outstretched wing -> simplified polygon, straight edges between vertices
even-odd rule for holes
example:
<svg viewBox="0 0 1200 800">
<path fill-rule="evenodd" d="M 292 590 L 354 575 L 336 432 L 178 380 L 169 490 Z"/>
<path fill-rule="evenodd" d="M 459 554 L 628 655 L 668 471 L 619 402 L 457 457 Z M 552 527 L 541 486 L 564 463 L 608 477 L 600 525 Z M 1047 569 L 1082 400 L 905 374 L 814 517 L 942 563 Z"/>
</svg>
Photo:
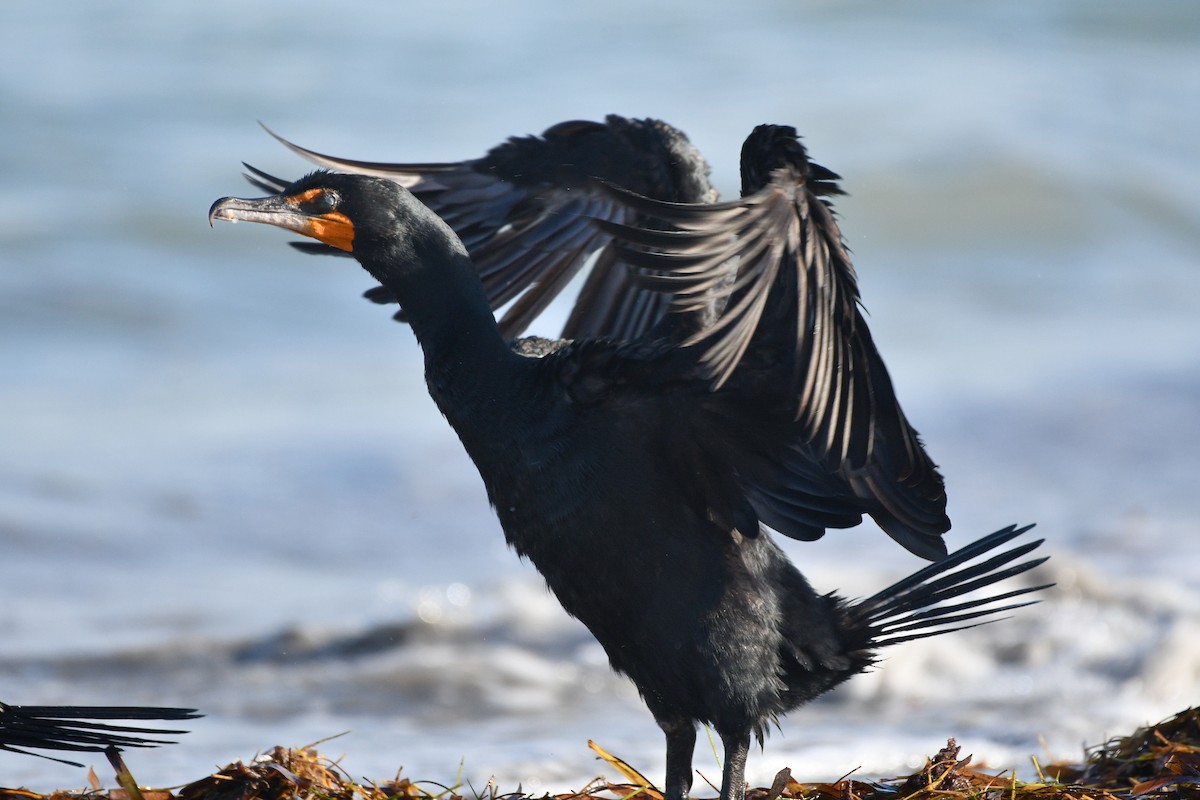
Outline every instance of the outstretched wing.
<svg viewBox="0 0 1200 800">
<path fill-rule="evenodd" d="M 807 187 L 804 172 L 788 165 L 775 171 L 764 188 L 738 201 L 710 205 L 670 204 L 637 197 L 610 187 L 610 191 L 644 218 L 658 220 L 657 230 L 602 222 L 600 226 L 617 237 L 618 257 L 636 267 L 647 285 L 672 296 L 674 306 L 688 313 L 717 297 L 724 300 L 724 310 L 715 323 L 692 336 L 686 344 L 703 348 L 702 362 L 715 390 L 725 385 L 780 393 L 795 421 L 795 444 L 779 462 L 777 483 L 755 487 L 760 515 L 786 534 L 813 539 L 810 513 L 788 501 L 814 486 L 813 458 L 826 474 L 836 474 L 845 494 L 859 501 L 890 535 L 919 556 L 936 557 L 946 553 L 940 534 L 949 529 L 942 479 L 905 417 L 861 312 L 855 274 L 830 206 Z"/>
<path fill-rule="evenodd" d="M 653 185 L 631 177 L 640 175 L 621 155 L 630 147 L 628 129 L 659 137 L 662 129 L 683 136 L 659 122 L 610 118 L 606 124 L 583 122 L 561 123 L 539 137 L 512 138 L 480 159 L 445 163 L 386 163 L 339 158 L 304 148 L 268 131 L 285 146 L 310 161 L 333 170 L 382 176 L 402 184 L 452 227 L 466 246 L 479 272 L 492 309 L 504 309 L 500 322 L 502 335 L 512 339 L 528 327 L 594 256 L 595 261 L 562 335 L 568 338 L 603 336 L 631 339 L 645 332 L 663 317 L 669 304 L 662 295 L 637 283 L 606 249 L 611 237 L 592 223 L 593 218 L 628 224 L 636 221 L 629 209 L 601 190 L 592 178 L 617 179 L 646 192 Z M 251 167 L 247 178 L 265 189 L 278 191 L 279 181 Z M 395 303 L 395 298 L 381 286 L 367 292 L 367 298 L 380 303 Z M 308 252 L 325 252 L 324 246 L 300 244 Z M 657 158 L 648 148 L 637 151 L 638 158 Z"/>
</svg>

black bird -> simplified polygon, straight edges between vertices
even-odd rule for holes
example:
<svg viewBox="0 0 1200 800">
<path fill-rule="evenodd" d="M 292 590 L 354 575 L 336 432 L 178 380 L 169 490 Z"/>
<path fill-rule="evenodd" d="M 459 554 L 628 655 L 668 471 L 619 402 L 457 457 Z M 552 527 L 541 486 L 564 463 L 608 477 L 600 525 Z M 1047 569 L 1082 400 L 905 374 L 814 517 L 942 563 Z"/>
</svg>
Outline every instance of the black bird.
<svg viewBox="0 0 1200 800">
<path fill-rule="evenodd" d="M 318 171 L 263 199 L 223 198 L 212 205 L 208 219 L 266 223 L 294 231 L 350 253 L 399 300 L 425 355 L 427 388 L 475 463 L 510 544 L 537 567 L 567 612 L 581 620 L 603 646 L 614 669 L 630 676 L 667 738 L 666 797 L 681 800 L 690 789 L 697 722 L 710 723 L 725 744 L 722 800 L 743 798 L 745 762 L 752 734 L 761 739 L 772 720 L 871 666 L 879 648 L 972 624 L 1025 602 L 1003 604 L 1036 588 L 1017 588 L 983 600 L 945 601 L 1028 570 L 1043 560 L 1020 561 L 1039 541 L 992 553 L 1025 530 L 1010 526 L 857 603 L 815 592 L 761 525 L 756 503 L 806 423 L 794 406 L 792 348 L 773 354 L 779 336 L 753 336 L 733 369 L 715 381 L 704 348 L 646 336 L 629 342 L 578 339 L 540 357 L 519 356 L 502 337 L 468 250 L 445 223 L 397 183 L 383 178 Z M 800 226 L 800 252 L 828 246 L 826 230 Z"/>
<path fill-rule="evenodd" d="M 104 752 L 107 748 L 152 747 L 172 742 L 159 736 L 183 734 L 187 731 L 117 724 L 113 721 L 172 721 L 193 719 L 200 716 L 195 709 L 155 707 L 57 706 L 19 706 L 0 703 L 0 750 L 38 756 L 74 766 L 84 765 L 30 750 L 87 752 Z"/>
<path fill-rule="evenodd" d="M 810 161 L 792 126 L 761 125 L 750 134 L 741 151 L 742 200 L 716 205 L 707 164 L 681 131 L 659 120 L 630 120 L 610 114 L 605 123 L 569 122 L 550 127 L 541 137 L 512 138 L 479 159 L 457 163 L 407 164 L 358 161 L 324 155 L 275 137 L 296 152 L 323 166 L 389 178 L 407 187 L 456 231 L 476 265 L 493 311 L 517 291 L 526 292 L 499 322 L 505 339 L 517 334 L 554 296 L 595 250 L 600 252 L 563 333 L 566 338 L 600 337 L 628 341 L 647 334 L 706 347 L 706 368 L 719 384 L 739 362 L 754 336 L 774 338 L 757 346 L 759 356 L 795 364 L 790 376 L 774 369 L 761 372 L 786 380 L 795 394 L 796 414 L 804 422 L 769 474 L 761 474 L 748 488 L 761 521 L 791 538 L 814 541 L 829 527 L 853 527 L 866 513 L 907 549 L 930 560 L 947 554 L 942 536 L 949 528 L 943 479 L 905 417 L 861 311 L 855 274 L 827 199 L 841 193 L 836 173 Z M 286 182 L 248 165 L 250 181 L 270 192 L 282 191 Z M 555 349 L 560 343 L 537 340 L 516 342 L 518 351 L 532 355 Z M 388 286 L 367 292 L 376 301 L 397 300 Z M 635 242 L 653 248 L 649 255 L 629 246 Z M 628 263 L 643 268 L 640 278 L 625 268 Z M 324 251 L 349 254 L 326 245 L 314 245 Z"/>
</svg>

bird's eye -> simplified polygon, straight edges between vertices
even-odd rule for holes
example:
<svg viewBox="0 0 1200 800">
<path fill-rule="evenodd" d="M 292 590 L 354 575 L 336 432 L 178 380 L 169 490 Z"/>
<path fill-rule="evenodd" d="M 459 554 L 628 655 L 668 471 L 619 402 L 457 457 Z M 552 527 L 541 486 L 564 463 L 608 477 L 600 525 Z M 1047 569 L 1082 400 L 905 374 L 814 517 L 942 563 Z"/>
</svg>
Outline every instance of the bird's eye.
<svg viewBox="0 0 1200 800">
<path fill-rule="evenodd" d="M 336 193 L 329 191 L 323 191 L 313 196 L 308 202 L 307 205 L 312 212 L 319 214 L 329 213 L 335 210 L 338 204 L 339 199 Z"/>
</svg>

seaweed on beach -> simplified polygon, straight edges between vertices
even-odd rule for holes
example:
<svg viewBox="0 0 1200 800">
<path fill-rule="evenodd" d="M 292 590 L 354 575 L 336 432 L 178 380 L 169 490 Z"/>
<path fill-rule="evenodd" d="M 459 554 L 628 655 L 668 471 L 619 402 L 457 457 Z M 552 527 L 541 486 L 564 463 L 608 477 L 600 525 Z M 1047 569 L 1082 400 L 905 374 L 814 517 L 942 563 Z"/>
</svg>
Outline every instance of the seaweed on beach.
<svg viewBox="0 0 1200 800">
<path fill-rule="evenodd" d="M 777 775 L 771 786 L 748 789 L 747 800 L 1075 800 L 1123 800 L 1137 798 L 1178 798 L 1200 800 L 1200 709 L 1188 709 L 1166 720 L 1089 749 L 1082 764 L 1036 765 L 1038 779 L 1029 781 L 972 764 L 971 756 L 961 757 L 959 745 L 952 739 L 915 774 L 888 780 L 868 781 L 846 777 L 830 783 L 799 783 L 786 768 Z M 482 787 L 416 782 L 400 775 L 379 782 L 355 780 L 315 748 L 275 748 L 247 762 L 236 762 L 213 774 L 174 790 L 139 790 L 117 752 L 108 753 L 123 788 L 103 790 L 98 787 L 85 791 L 60 791 L 44 795 L 22 789 L 0 789 L 0 800 L 399 800 L 514 800 L 527 797 L 519 788 L 506 792 L 492 782 Z M 592 749 L 621 776 L 617 783 L 600 777 L 577 792 L 539 796 L 551 800 L 662 800 L 662 793 L 635 768 L 591 742 Z"/>
</svg>

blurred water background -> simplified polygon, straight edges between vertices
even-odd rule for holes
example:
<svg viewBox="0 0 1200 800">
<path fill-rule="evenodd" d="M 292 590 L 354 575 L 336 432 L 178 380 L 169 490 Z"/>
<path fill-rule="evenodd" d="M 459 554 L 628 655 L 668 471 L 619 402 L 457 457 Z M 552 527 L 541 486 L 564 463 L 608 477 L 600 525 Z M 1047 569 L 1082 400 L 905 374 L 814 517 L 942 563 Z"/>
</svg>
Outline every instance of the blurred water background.
<svg viewBox="0 0 1200 800">
<path fill-rule="evenodd" d="M 354 775 L 449 779 L 459 770 L 478 787 L 491 775 L 530 791 L 575 788 L 603 770 L 584 745 L 589 737 L 659 778 L 663 739 L 627 682 L 610 675 L 599 646 L 548 597 L 534 571 L 506 550 L 475 472 L 426 395 L 412 335 L 358 295 L 372 283 L 352 262 L 296 255 L 281 232 L 255 227 L 209 229 L 204 214 L 217 196 L 249 193 L 239 161 L 295 177 L 308 168 L 259 130 L 258 119 L 299 143 L 339 155 L 390 160 L 457 160 L 568 118 L 658 116 L 685 130 L 710 160 L 723 195 L 736 195 L 739 143 L 761 121 L 797 125 L 816 159 L 841 173 L 850 196 L 837 202 L 874 330 L 907 411 L 948 478 L 956 545 L 1011 522 L 1039 521 L 1058 589 L 1007 622 L 890 652 L 882 668 L 786 719 L 748 773 L 761 786 L 784 764 L 806 779 L 833 778 L 859 765 L 870 775 L 914 766 L 951 736 L 994 766 L 1026 768 L 1029 753 L 1078 758 L 1082 746 L 1200 702 L 1200 5 L 1193 2 L 756 2 L 371 2 L 338 7 L 311 1 L 174 3 L 9 0 L 0 43 L 0 699 L 12 703 L 194 704 L 208 714 L 178 746 L 129 757 L 141 782 L 172 785 L 277 744 L 300 745 L 350 730 L 325 746 Z M 817 587 L 862 596 L 920 566 L 870 525 L 786 547 Z M 83 784 L 81 770 L 0 752 L 0 785 L 45 789 Z M 715 779 L 720 770 L 701 748 L 696 765 Z"/>
</svg>

